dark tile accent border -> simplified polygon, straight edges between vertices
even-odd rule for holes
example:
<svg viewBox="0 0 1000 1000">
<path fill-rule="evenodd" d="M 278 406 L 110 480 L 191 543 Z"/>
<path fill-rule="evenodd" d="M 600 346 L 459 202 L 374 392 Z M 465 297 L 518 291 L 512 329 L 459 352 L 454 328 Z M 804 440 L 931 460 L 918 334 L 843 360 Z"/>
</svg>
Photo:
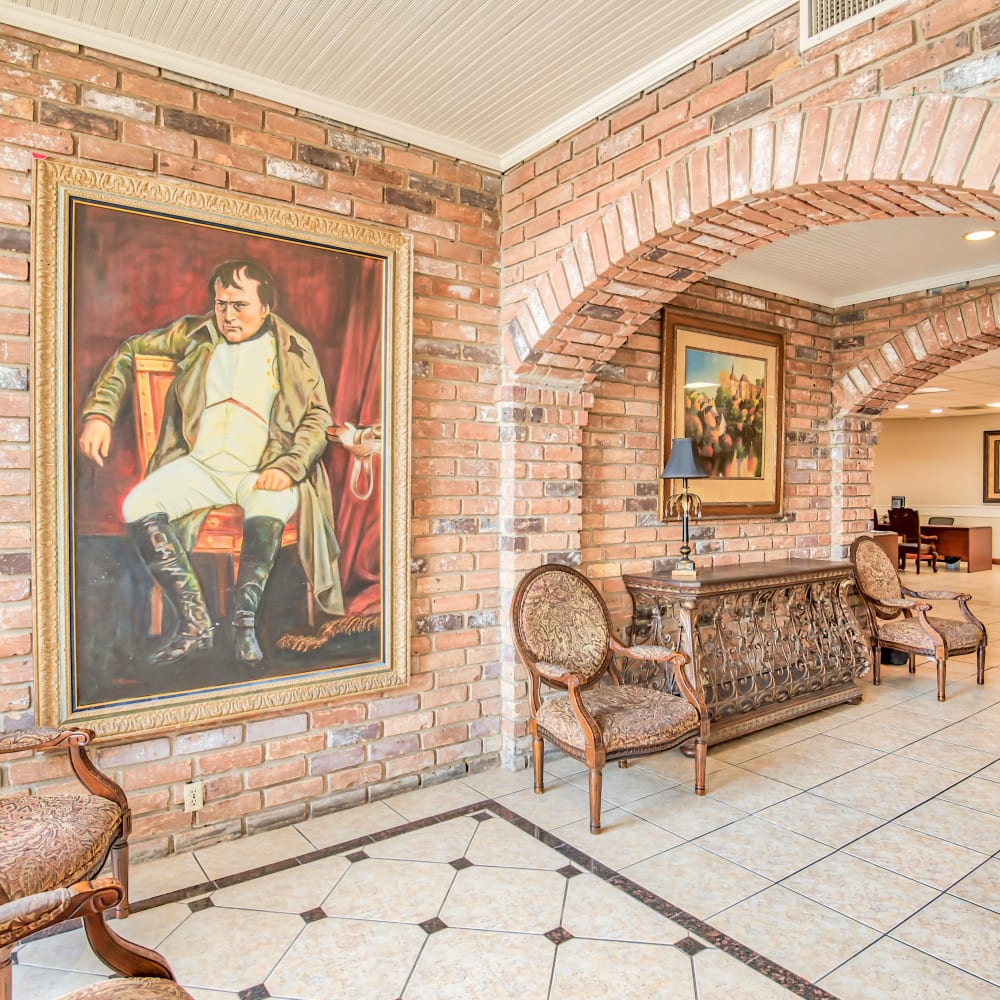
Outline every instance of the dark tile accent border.
<svg viewBox="0 0 1000 1000">
<path fill-rule="evenodd" d="M 414 821 L 247 871 L 131 903 L 131 912 L 140 912 L 170 902 L 187 901 L 226 886 L 243 883 L 259 877 L 336 855 L 344 855 L 350 860 L 361 860 L 368 857 L 363 847 L 468 815 L 480 821 L 483 813 L 502 819 L 561 854 L 581 870 L 591 873 L 735 959 L 804 1000 L 840 1000 L 836 996 L 751 949 L 640 885 L 497 802 L 485 799 L 466 806 Z M 420 924 L 429 934 L 444 928 L 437 917 Z M 251 993 L 259 987 L 254 987 L 240 995 L 242 1000 L 264 1000 L 269 993 Z M 697 942 L 688 937 L 674 945 L 687 953 Z M 569 864 L 560 870 L 568 878 Z M 71 929 L 64 924 L 52 930 Z M 557 927 L 550 935 L 563 930 Z"/>
<path fill-rule="evenodd" d="M 240 991 L 237 995 L 241 1000 L 267 1000 L 272 996 L 263 984 L 260 984 Z"/>
</svg>

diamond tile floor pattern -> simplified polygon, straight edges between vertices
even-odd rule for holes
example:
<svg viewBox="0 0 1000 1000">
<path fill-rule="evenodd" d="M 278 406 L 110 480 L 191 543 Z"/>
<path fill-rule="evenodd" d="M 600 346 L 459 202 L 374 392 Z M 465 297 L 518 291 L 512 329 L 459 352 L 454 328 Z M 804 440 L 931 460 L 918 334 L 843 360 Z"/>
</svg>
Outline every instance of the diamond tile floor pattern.
<svg viewBox="0 0 1000 1000">
<path fill-rule="evenodd" d="M 776 1000 L 791 996 L 848 1000 L 1000 1000 L 1000 647 L 988 648 L 986 686 L 975 686 L 973 657 L 950 660 L 947 703 L 936 702 L 933 664 L 921 661 L 916 674 L 885 666 L 880 688 L 861 678 L 862 704 L 835 707 L 709 750 L 708 796 L 693 795 L 693 763 L 675 751 L 605 771 L 603 834 L 589 835 L 586 773 L 565 757 L 549 760 L 545 795 L 533 794 L 530 772 L 489 771 L 189 854 L 134 865 L 131 894 L 135 911 L 118 932 L 162 952 L 196 1000 L 479 1000 L 584 1000 L 609 997 L 684 1000 Z M 22 944 L 13 970 L 16 998 L 47 1000 L 107 975 L 77 929 Z M 1000 570 L 989 574 L 939 574 L 931 586 L 970 590 L 976 612 L 1000 638 Z"/>
</svg>

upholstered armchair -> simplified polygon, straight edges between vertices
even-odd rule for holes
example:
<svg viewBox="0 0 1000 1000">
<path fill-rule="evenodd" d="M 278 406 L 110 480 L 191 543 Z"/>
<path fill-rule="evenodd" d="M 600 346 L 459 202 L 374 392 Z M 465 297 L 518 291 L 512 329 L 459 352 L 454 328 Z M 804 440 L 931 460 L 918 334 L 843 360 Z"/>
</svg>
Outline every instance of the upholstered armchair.
<svg viewBox="0 0 1000 1000">
<path fill-rule="evenodd" d="M 516 650 L 529 675 L 530 721 L 535 793 L 543 793 L 544 741 L 550 742 L 568 756 L 585 763 L 589 771 L 590 831 L 600 832 L 602 773 L 605 762 L 618 760 L 623 767 L 629 758 L 655 753 L 687 743 L 694 744 L 696 794 L 704 794 L 709 723 L 704 698 L 687 655 L 658 646 L 624 646 L 614 638 L 609 610 L 590 581 L 574 569 L 560 565 L 546 565 L 529 572 L 517 587 L 512 604 L 512 625 Z M 634 685 L 623 685 L 615 656 L 666 662 L 672 667 L 680 695 Z M 567 692 L 543 697 L 542 684 L 556 692 Z"/>
<path fill-rule="evenodd" d="M 867 613 L 873 656 L 873 683 L 880 684 L 881 650 L 885 648 L 901 651 L 909 655 L 909 673 L 915 673 L 915 655 L 923 655 L 935 660 L 937 674 L 937 699 L 945 701 L 946 668 L 948 656 L 976 652 L 977 684 L 984 684 L 987 635 L 985 627 L 968 608 L 969 594 L 946 591 L 915 591 L 901 585 L 896 570 L 887 554 L 870 536 L 861 535 L 852 543 L 850 555 L 854 568 L 856 586 Z M 962 620 L 931 615 L 932 602 L 955 601 Z"/>
<path fill-rule="evenodd" d="M 2 759 L 16 754 L 23 755 L 58 749 L 68 754 L 71 771 L 83 787 L 80 793 L 38 794 L 8 794 L 0 797 L 0 904 L 10 903 L 97 876 L 111 855 L 112 870 L 124 889 L 115 905 L 118 917 L 128 916 L 128 839 L 131 829 L 131 815 L 124 791 L 93 765 L 84 749 L 94 735 L 83 729 L 37 728 L 0 734 L 0 763 L 7 763 Z M 0 943 L 0 1000 L 6 1000 L 10 982 L 9 953 Z"/>
<path fill-rule="evenodd" d="M 106 925 L 104 911 L 125 901 L 125 891 L 121 883 L 111 878 L 91 882 L 82 881 L 69 886 L 22 897 L 0 905 L 0 954 L 5 954 L 9 973 L 9 956 L 13 945 L 31 935 L 69 919 L 81 918 L 88 941 L 99 958 L 122 977 L 95 983 L 64 996 L 61 1000 L 193 1000 L 192 996 L 175 982 L 169 966 L 156 952 L 124 940 Z M 0 990 L 1 1000 L 11 1000 L 12 994 L 8 987 L 7 993 Z"/>
</svg>

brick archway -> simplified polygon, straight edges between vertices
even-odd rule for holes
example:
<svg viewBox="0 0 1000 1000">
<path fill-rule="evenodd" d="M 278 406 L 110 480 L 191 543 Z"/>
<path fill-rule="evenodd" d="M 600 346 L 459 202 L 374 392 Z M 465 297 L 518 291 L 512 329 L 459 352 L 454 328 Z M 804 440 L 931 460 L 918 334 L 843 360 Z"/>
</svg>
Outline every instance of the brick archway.
<svg viewBox="0 0 1000 1000">
<path fill-rule="evenodd" d="M 852 102 L 791 114 L 714 139 L 651 171 L 582 227 L 569 246 L 556 253 L 541 273 L 508 289 L 504 323 L 513 373 L 518 377 L 586 385 L 636 328 L 672 298 L 734 256 L 813 227 L 879 218 L 934 215 L 999 218 L 1000 102 L 936 94 Z M 906 334 L 895 349 L 903 368 L 874 356 L 838 385 L 840 406 L 856 410 L 866 405 L 864 381 L 889 366 L 878 387 L 889 381 L 905 387 L 905 370 L 911 362 Z M 990 310 L 974 338 L 988 336 L 997 312 Z M 947 346 L 939 338 L 935 352 Z M 945 327 L 955 319 L 945 314 Z"/>
<path fill-rule="evenodd" d="M 871 350 L 835 381 L 833 389 L 835 407 L 839 414 L 877 415 L 903 398 L 945 368 L 1000 346 L 1000 285 L 969 296 L 965 301 L 926 316 L 914 324 L 898 332 L 880 346 Z"/>
</svg>

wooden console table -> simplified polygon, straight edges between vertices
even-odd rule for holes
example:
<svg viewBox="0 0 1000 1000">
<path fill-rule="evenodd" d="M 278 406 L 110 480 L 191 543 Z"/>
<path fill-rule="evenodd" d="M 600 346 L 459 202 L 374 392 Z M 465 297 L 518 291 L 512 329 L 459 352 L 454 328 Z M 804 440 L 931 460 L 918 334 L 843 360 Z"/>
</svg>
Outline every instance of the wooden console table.
<svg viewBox="0 0 1000 1000">
<path fill-rule="evenodd" d="M 853 681 L 871 669 L 871 653 L 848 601 L 854 567 L 847 561 L 790 559 L 739 566 L 700 569 L 697 579 L 674 579 L 668 574 L 626 575 L 623 580 L 632 598 L 634 611 L 630 643 L 646 642 L 682 650 L 692 658 L 705 695 L 711 720 L 710 745 L 731 739 L 837 704 L 861 701 L 861 692 Z M 674 682 L 658 663 L 630 661 L 624 667 L 625 681 L 666 689 Z"/>
<path fill-rule="evenodd" d="M 935 545 L 939 558 L 956 557 L 967 562 L 968 572 L 988 571 L 992 570 L 992 528 L 987 526 L 920 525 L 921 535 L 937 536 Z"/>
</svg>

